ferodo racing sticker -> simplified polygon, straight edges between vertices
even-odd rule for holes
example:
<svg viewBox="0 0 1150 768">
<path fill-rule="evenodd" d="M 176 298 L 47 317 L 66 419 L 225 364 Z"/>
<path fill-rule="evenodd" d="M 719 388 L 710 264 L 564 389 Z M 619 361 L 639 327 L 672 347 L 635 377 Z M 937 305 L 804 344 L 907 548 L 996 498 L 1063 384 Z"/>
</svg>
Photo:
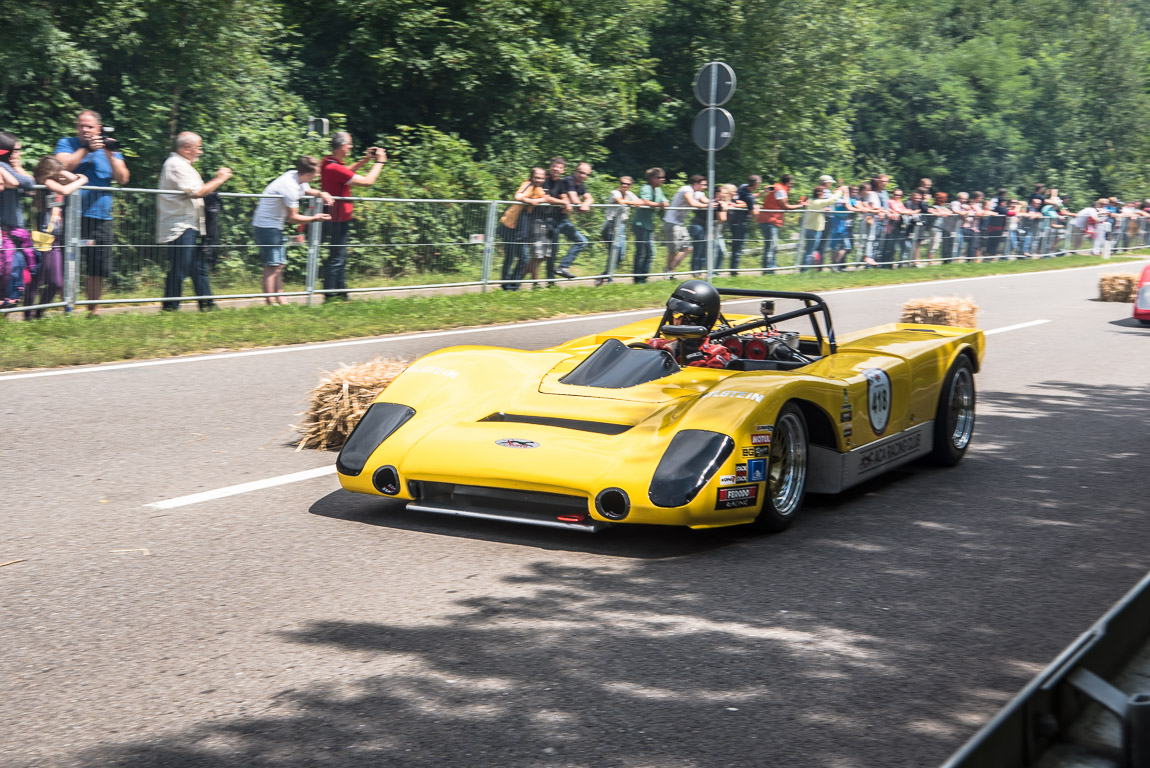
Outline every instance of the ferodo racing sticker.
<svg viewBox="0 0 1150 768">
<path fill-rule="evenodd" d="M 872 431 L 876 435 L 882 435 L 889 424 L 892 402 L 892 387 L 889 375 L 882 369 L 873 368 L 862 371 L 867 383 L 867 393 L 868 415 Z"/>
<path fill-rule="evenodd" d="M 728 509 L 755 506 L 757 499 L 758 485 L 740 485 L 726 488 L 719 488 L 717 496 L 716 509 Z"/>
</svg>

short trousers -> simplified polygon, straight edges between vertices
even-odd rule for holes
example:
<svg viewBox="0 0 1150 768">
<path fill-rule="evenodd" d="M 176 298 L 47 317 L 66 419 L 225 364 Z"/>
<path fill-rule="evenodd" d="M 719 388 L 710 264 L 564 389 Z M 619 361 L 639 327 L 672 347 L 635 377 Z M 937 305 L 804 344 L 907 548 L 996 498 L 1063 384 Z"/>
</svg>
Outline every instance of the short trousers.
<svg viewBox="0 0 1150 768">
<path fill-rule="evenodd" d="M 253 226 L 254 241 L 258 245 L 262 264 L 266 266 L 280 266 L 286 264 L 286 238 L 282 229 L 259 227 Z"/>
<path fill-rule="evenodd" d="M 81 240 L 94 242 L 92 246 L 83 246 L 85 273 L 89 277 L 108 278 L 112 273 L 112 262 L 113 222 L 109 219 L 100 219 L 88 217 L 81 217 Z"/>
<path fill-rule="evenodd" d="M 690 248 L 692 243 L 688 228 L 684 225 L 665 221 L 663 223 L 663 238 L 670 250 L 677 251 L 681 251 Z"/>
</svg>

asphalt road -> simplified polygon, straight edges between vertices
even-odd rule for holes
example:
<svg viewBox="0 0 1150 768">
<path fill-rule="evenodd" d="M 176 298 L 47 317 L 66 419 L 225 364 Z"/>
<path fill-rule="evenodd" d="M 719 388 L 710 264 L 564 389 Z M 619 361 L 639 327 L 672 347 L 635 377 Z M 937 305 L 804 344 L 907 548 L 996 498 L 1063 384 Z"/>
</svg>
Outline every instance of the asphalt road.
<svg viewBox="0 0 1150 768">
<path fill-rule="evenodd" d="M 1129 305 L 1094 302 L 1101 268 L 835 293 L 829 299 L 839 331 L 893 321 L 905 299 L 936 294 L 975 297 L 985 329 L 1049 321 L 988 336 L 974 445 L 957 469 L 909 467 L 836 497 L 815 499 L 785 535 L 619 528 L 594 536 L 408 513 L 394 503 L 345 494 L 333 475 L 162 511 L 146 503 L 329 465 L 335 455 L 293 451 L 289 429 L 321 371 L 378 355 L 409 357 L 459 342 L 537 348 L 623 322 L 610 317 L 407 337 L 36 376 L 0 376 L 4 435 L 0 488 L 8 489 L 0 549 L 0 565 L 0 742 L 5 766 L 302 768 L 306 766 L 602 766 L 679 768 L 821 766 L 839 768 L 937 765 L 1150 568 L 1146 454 L 1150 454 L 1150 331 L 1128 321 Z"/>
</svg>

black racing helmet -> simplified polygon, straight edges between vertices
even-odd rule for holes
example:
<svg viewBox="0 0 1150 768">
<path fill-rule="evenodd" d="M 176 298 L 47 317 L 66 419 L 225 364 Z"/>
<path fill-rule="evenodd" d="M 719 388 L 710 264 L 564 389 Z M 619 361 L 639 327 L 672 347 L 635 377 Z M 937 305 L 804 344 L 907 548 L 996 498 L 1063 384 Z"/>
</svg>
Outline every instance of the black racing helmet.
<svg viewBox="0 0 1150 768">
<path fill-rule="evenodd" d="M 713 328 L 720 315 L 721 298 L 716 288 L 709 283 L 701 280 L 689 280 L 678 286 L 669 299 L 666 306 L 672 320 L 678 319 L 680 325 L 694 325 L 703 326 L 709 329 Z"/>
</svg>

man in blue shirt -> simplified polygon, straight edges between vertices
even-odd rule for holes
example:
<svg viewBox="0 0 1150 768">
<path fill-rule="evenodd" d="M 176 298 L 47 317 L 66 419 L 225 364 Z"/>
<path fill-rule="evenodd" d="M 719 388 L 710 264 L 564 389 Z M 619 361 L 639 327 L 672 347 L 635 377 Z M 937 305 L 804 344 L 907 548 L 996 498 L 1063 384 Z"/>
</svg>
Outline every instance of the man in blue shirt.
<svg viewBox="0 0 1150 768">
<path fill-rule="evenodd" d="M 109 145 L 103 134 L 100 115 L 92 110 L 84 110 L 77 116 L 77 136 L 60 138 L 55 148 L 55 155 L 67 171 L 87 176 L 90 187 L 110 187 L 113 181 L 121 185 L 129 183 L 129 173 L 121 153 Z M 111 275 L 113 234 L 112 221 L 112 198 L 111 193 L 85 190 L 81 192 L 81 239 L 93 241 L 93 245 L 84 248 L 86 298 L 90 300 L 98 300 L 102 297 L 104 280 Z M 95 313 L 98 305 L 89 305 L 89 311 Z"/>
</svg>

